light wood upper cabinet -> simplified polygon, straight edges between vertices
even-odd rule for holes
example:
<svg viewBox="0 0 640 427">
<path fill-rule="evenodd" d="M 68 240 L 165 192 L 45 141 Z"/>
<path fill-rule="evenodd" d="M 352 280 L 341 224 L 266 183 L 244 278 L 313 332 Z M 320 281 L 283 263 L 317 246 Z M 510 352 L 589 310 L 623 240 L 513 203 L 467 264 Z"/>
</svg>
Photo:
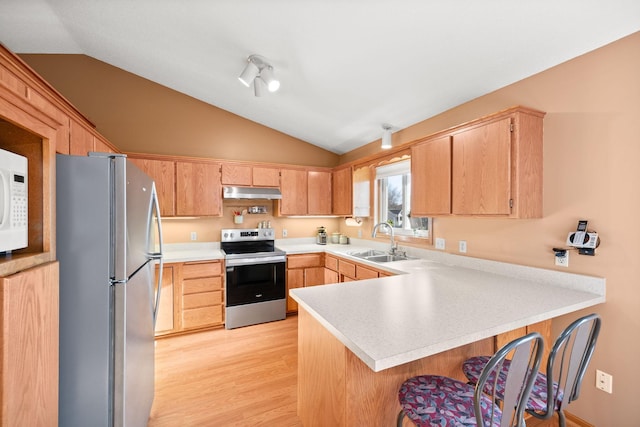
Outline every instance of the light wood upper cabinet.
<svg viewBox="0 0 640 427">
<path fill-rule="evenodd" d="M 281 169 L 281 181 L 280 185 L 282 197 L 279 203 L 279 213 L 282 215 L 307 215 L 308 176 L 306 170 L 286 169 Z"/>
<path fill-rule="evenodd" d="M 280 169 L 276 168 L 253 166 L 252 171 L 252 185 L 260 187 L 280 187 Z"/>
<path fill-rule="evenodd" d="M 417 144 L 412 147 L 412 215 L 419 216 L 440 215 L 497 216 L 515 218 L 538 218 L 542 216 L 542 149 L 543 139 L 542 130 L 544 113 L 522 107 L 516 107 L 456 127 Z M 451 204 L 447 210 L 447 201 L 450 196 Z"/>
<path fill-rule="evenodd" d="M 280 183 L 280 169 L 276 168 L 253 165 L 238 164 L 230 163 L 222 163 L 222 171 L 221 180 L 223 185 L 247 186 L 264 187 L 279 187 Z"/>
<path fill-rule="evenodd" d="M 205 163 L 178 161 L 176 164 L 176 215 L 181 216 L 222 216 L 222 194 L 220 170 L 220 163 Z"/>
<path fill-rule="evenodd" d="M 154 180 L 159 201 L 160 207 L 160 212 L 161 216 L 175 216 L 175 162 L 171 161 L 137 158 L 131 158 L 129 159 Z"/>
<path fill-rule="evenodd" d="M 452 176 L 452 185 L 454 189 L 452 196 L 452 213 L 464 215 L 510 215 L 511 185 L 511 118 L 506 118 L 486 124 L 453 135 Z"/>
<path fill-rule="evenodd" d="M 94 136 L 92 132 L 81 124 L 72 119 L 70 122 L 70 148 L 69 150 L 71 155 L 86 156 L 89 152 L 94 151 Z"/>
<path fill-rule="evenodd" d="M 221 173 L 221 181 L 223 185 L 252 186 L 252 167 L 247 165 L 240 165 L 225 163 L 223 163 Z"/>
<path fill-rule="evenodd" d="M 353 212 L 352 185 L 352 170 L 350 166 L 346 168 L 339 169 L 332 171 L 332 213 L 335 215 L 352 216 Z"/>
<path fill-rule="evenodd" d="M 411 148 L 411 178 L 412 182 L 411 201 L 411 214 L 416 217 L 451 213 L 451 136 L 446 136 L 417 144 Z"/>
<path fill-rule="evenodd" d="M 70 121 L 69 132 L 69 154 L 74 155 L 85 156 L 90 152 L 98 152 L 113 153 L 117 152 L 108 141 L 101 136 L 93 129 L 86 126 L 71 117 Z"/>
<path fill-rule="evenodd" d="M 308 202 L 308 206 L 307 213 L 310 215 L 331 215 L 332 211 L 332 186 L 331 188 L 332 174 L 328 171 L 308 171 L 307 177 L 308 179 L 308 190 L 307 194 Z"/>
</svg>

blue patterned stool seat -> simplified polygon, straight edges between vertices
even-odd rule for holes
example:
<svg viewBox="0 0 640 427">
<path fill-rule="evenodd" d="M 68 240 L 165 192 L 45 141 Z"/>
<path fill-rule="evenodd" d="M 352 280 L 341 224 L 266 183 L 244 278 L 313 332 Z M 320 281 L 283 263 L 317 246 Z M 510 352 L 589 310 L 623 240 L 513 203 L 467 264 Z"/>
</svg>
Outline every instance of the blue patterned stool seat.
<svg viewBox="0 0 640 427">
<path fill-rule="evenodd" d="M 476 426 L 477 424 L 474 412 L 474 387 L 463 382 L 447 377 L 431 375 L 424 375 L 411 378 L 404 382 L 399 390 L 399 400 L 405 415 L 413 421 L 417 426 L 442 427 Z M 500 418 L 501 413 L 499 407 L 493 403 L 489 397 L 483 396 L 481 405 L 485 427 L 491 426 L 491 412 L 492 408 L 496 417 Z"/>
<path fill-rule="evenodd" d="M 547 406 L 547 376 L 538 371 L 527 405 L 527 409 L 540 412 L 546 411 Z M 462 368 L 463 372 L 471 383 L 476 384 L 483 369 L 490 359 L 490 356 L 477 356 L 469 359 L 464 362 Z M 496 396 L 504 396 L 504 389 L 505 385 L 504 372 L 499 377 L 496 386 Z M 492 373 L 485 385 L 484 391 L 489 394 L 493 394 L 493 388 L 495 373 Z M 563 390 L 558 390 L 558 384 L 554 381 L 553 386 L 554 394 L 557 394 L 556 404 L 555 410 L 557 410 L 557 403 L 562 401 L 563 395 Z M 503 367 L 503 371 L 508 370 L 510 364 L 509 360 L 505 360 Z"/>
</svg>

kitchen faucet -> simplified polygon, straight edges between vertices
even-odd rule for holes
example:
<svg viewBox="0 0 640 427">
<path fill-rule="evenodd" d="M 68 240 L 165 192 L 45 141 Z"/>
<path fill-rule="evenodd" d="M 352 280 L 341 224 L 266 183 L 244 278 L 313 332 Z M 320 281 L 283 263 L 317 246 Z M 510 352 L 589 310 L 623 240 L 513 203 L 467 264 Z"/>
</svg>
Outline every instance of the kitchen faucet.
<svg viewBox="0 0 640 427">
<path fill-rule="evenodd" d="M 385 226 L 389 229 L 390 239 L 390 245 L 391 245 L 389 253 L 393 255 L 394 254 L 396 253 L 397 248 L 394 239 L 394 232 L 393 228 L 389 223 L 385 222 L 382 222 L 375 225 L 372 232 L 372 238 L 375 238 L 379 227 L 384 226 Z"/>
</svg>

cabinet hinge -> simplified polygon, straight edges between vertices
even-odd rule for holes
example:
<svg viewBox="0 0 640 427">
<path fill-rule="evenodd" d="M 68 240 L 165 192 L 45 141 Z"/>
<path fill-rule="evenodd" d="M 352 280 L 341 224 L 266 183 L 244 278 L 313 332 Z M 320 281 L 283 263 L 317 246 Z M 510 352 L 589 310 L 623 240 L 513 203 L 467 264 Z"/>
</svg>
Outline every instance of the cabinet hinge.
<svg viewBox="0 0 640 427">
<path fill-rule="evenodd" d="M 514 130 L 514 125 L 512 122 L 510 125 L 510 131 L 513 132 Z"/>
<path fill-rule="evenodd" d="M 513 199 L 510 199 L 509 201 L 509 205 L 510 209 L 513 209 Z"/>
</svg>

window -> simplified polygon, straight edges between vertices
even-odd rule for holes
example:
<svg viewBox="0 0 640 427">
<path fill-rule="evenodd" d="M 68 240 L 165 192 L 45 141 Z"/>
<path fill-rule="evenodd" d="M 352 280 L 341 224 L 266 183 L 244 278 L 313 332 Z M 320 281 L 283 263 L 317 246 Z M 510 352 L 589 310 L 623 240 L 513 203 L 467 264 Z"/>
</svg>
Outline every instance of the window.
<svg viewBox="0 0 640 427">
<path fill-rule="evenodd" d="M 377 199 L 376 222 L 388 222 L 394 229 L 394 234 L 418 237 L 429 237 L 429 218 L 412 218 L 410 214 L 411 210 L 411 165 L 410 160 L 404 160 L 376 168 L 376 195 Z"/>
</svg>

